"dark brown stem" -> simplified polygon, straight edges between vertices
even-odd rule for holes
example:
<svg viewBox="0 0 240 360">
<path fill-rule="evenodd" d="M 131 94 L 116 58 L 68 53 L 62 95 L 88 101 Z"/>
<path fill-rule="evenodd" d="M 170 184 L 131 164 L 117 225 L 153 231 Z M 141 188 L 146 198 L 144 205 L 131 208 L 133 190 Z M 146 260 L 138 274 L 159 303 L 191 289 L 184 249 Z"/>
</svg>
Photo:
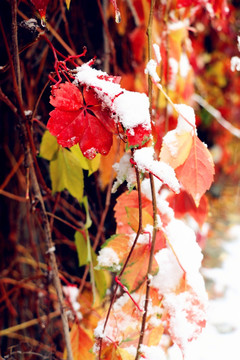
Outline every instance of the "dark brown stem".
<svg viewBox="0 0 240 360">
<path fill-rule="evenodd" d="M 101 1 L 99 0 L 97 0 L 97 2 L 99 9 L 100 15 L 102 19 L 103 25 L 106 35 L 107 36 L 109 45 L 111 50 L 113 65 L 114 74 L 118 73 L 117 72 L 116 54 L 116 52 L 112 38 L 109 30 L 108 25 L 105 19 L 105 17 L 101 3 Z"/>
<path fill-rule="evenodd" d="M 18 44 L 17 25 L 17 0 L 11 0 L 11 4 L 12 24 L 12 43 L 13 51 L 12 49 L 13 54 L 13 58 L 14 68 L 17 80 L 19 94 L 21 101 L 22 99 L 21 79 L 20 65 L 19 54 Z"/>
</svg>

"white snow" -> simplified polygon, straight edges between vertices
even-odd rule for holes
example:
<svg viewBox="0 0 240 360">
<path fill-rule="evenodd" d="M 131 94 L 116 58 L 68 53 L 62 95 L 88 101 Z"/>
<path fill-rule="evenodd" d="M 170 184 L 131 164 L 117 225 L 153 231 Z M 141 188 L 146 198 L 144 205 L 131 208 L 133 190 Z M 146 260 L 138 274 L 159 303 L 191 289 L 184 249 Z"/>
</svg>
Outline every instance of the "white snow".
<svg viewBox="0 0 240 360">
<path fill-rule="evenodd" d="M 171 249 L 165 248 L 155 254 L 155 258 L 159 266 L 159 270 L 157 274 L 152 278 L 151 282 L 151 286 L 158 289 L 159 294 L 165 294 L 175 290 L 179 285 L 179 283 L 183 275 L 183 272 L 178 263 Z"/>
<path fill-rule="evenodd" d="M 159 178 L 162 182 L 171 188 L 174 192 L 178 193 L 180 190 L 180 186 L 175 174 L 175 173 L 172 167 L 162 161 L 158 161 L 153 159 L 154 153 L 154 149 L 151 147 L 146 147 L 144 148 L 135 150 L 134 155 L 134 161 L 136 162 L 137 166 L 140 171 L 145 172 L 145 171 L 150 172 L 155 176 Z"/>
<path fill-rule="evenodd" d="M 207 312 L 208 318 L 206 327 L 203 331 L 199 338 L 188 345 L 188 353 L 184 359 L 180 350 L 176 344 L 169 348 L 167 358 L 169 360 L 211 360 L 215 359 L 220 360 L 224 360 L 228 359 L 235 360 L 239 360 L 240 348 L 240 314 L 239 310 L 240 298 L 240 287 L 239 283 L 240 265 L 240 225 L 233 225 L 226 235 L 232 239 L 225 241 L 224 249 L 226 251 L 221 268 L 215 268 L 203 269 L 202 272 L 205 277 L 213 281 L 216 295 L 216 299 L 210 299 Z"/>
<path fill-rule="evenodd" d="M 184 131 L 192 132 L 195 127 L 195 114 L 194 109 L 190 106 L 183 104 L 175 104 L 175 108 L 178 112 L 179 114 L 177 128 L 176 127 L 177 133 L 180 133 Z"/>
<path fill-rule="evenodd" d="M 80 289 L 75 286 L 63 286 L 63 292 L 66 297 L 70 303 L 74 312 L 78 319 L 82 319 L 82 315 L 80 311 L 80 304 L 77 299 L 78 298 L 79 290 Z"/>
<path fill-rule="evenodd" d="M 153 46 L 153 48 L 155 56 L 157 63 L 158 64 L 160 64 L 161 60 L 162 60 L 160 52 L 160 48 L 158 44 L 154 43 Z"/>
<path fill-rule="evenodd" d="M 132 129 L 134 132 L 134 128 L 140 125 L 149 130 L 151 127 L 149 109 L 149 99 L 145 93 L 133 92 L 122 89 L 120 85 L 113 82 L 113 78 L 109 77 L 107 73 L 100 70 L 93 69 L 88 64 L 84 64 L 77 68 L 77 73 L 75 77 L 75 83 L 87 86 L 93 88 L 98 97 L 103 103 L 103 107 L 106 106 L 112 111 L 112 116 L 116 122 L 121 122 L 121 123 L 125 129 Z"/>
<path fill-rule="evenodd" d="M 156 71 L 157 66 L 157 62 L 155 60 L 151 59 L 147 64 L 144 72 L 146 73 L 144 74 L 147 74 L 151 76 L 154 82 L 158 82 L 160 81 L 160 77 L 158 75 Z"/>
<path fill-rule="evenodd" d="M 186 272 L 190 274 L 190 273 L 198 271 L 200 269 L 203 256 L 201 252 L 201 248 L 199 246 L 196 241 L 196 237 L 194 231 L 186 225 L 183 221 L 176 219 L 172 219 L 168 225 L 166 226 L 165 231 L 168 241 L 173 249 L 181 265 Z"/>
<path fill-rule="evenodd" d="M 235 56 L 231 58 L 231 71 L 233 71 L 234 73 L 235 70 L 240 71 L 240 58 L 237 56 Z"/>
<path fill-rule="evenodd" d="M 124 154 L 120 160 L 120 162 L 113 165 L 113 169 L 117 172 L 117 176 L 112 188 L 112 193 L 116 192 L 117 188 L 126 180 L 128 189 L 131 189 L 134 184 L 136 181 L 136 176 L 135 171 L 130 162 L 131 154 L 129 153 L 124 153 Z"/>
<path fill-rule="evenodd" d="M 98 265 L 102 267 L 105 267 L 114 269 L 114 271 L 116 271 L 120 270 L 121 266 L 119 264 L 120 261 L 118 256 L 117 253 L 111 248 L 109 247 L 105 247 L 101 249 L 97 258 L 98 262 Z"/>
<path fill-rule="evenodd" d="M 158 346 L 147 346 L 142 344 L 140 348 L 140 352 L 143 356 L 140 357 L 140 360 L 165 360 L 166 358 L 166 356 L 163 350 Z"/>
<path fill-rule="evenodd" d="M 184 52 L 181 54 L 179 66 L 180 70 L 180 73 L 181 77 L 186 78 L 191 68 L 191 66 L 189 62 L 188 56 Z"/>
</svg>

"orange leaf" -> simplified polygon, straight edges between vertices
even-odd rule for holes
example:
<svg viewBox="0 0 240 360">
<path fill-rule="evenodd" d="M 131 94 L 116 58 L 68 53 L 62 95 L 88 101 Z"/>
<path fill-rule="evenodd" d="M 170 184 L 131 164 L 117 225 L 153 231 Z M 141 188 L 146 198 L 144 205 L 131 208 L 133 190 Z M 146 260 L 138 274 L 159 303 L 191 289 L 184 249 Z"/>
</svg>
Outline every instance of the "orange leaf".
<svg viewBox="0 0 240 360">
<path fill-rule="evenodd" d="M 122 195 L 118 197 L 117 202 L 114 208 L 115 214 L 115 218 L 117 222 L 117 233 L 132 233 L 132 229 L 129 225 L 129 216 L 131 224 L 131 217 L 132 219 L 133 227 L 136 228 L 136 224 L 134 218 L 138 217 L 138 210 L 139 206 L 138 199 L 138 194 L 135 190 L 130 193 L 126 192 L 122 194 Z M 149 217 L 146 213 L 150 214 L 152 218 L 152 203 L 146 196 L 142 195 L 142 207 L 143 211 L 146 216 L 143 220 L 143 228 L 150 222 Z M 131 215 L 130 208 L 132 212 Z M 152 220 L 150 224 L 152 224 Z"/>
<path fill-rule="evenodd" d="M 168 164 L 174 169 L 178 167 L 184 163 L 188 156 L 192 146 L 193 138 L 190 132 L 183 132 L 179 134 L 174 130 L 169 132 L 168 133 L 165 137 L 164 136 L 163 143 L 160 155 L 160 159 Z M 171 135 L 171 140 L 169 139 L 170 137 Z"/>
<path fill-rule="evenodd" d="M 147 279 L 147 273 L 149 260 L 150 250 L 149 244 L 145 244 L 143 245 L 137 245 L 134 250 L 131 256 L 128 264 L 121 278 L 122 283 L 127 286 L 130 293 L 138 289 L 141 284 Z M 152 271 L 152 275 L 156 274 L 158 270 L 158 266 L 157 262 L 154 257 L 153 262 Z"/>
<path fill-rule="evenodd" d="M 100 183 L 103 190 L 109 183 L 111 178 L 112 170 L 112 165 L 117 162 L 119 162 L 121 158 L 124 153 L 124 148 L 125 146 L 123 142 L 119 140 L 115 135 L 113 138 L 113 143 L 111 148 L 109 152 L 106 156 L 101 156 L 100 166 L 99 171 L 100 169 Z M 117 173 L 115 173 L 114 178 L 116 174 Z"/>
<path fill-rule="evenodd" d="M 188 157 L 184 163 L 175 170 L 177 177 L 184 187 L 187 192 L 192 195 L 193 198 L 197 207 L 199 206 L 199 203 L 202 196 L 210 187 L 213 181 L 214 170 L 214 166 L 212 158 L 210 153 L 207 148 L 201 140 L 195 135 L 193 138 L 192 146 Z"/>
<path fill-rule="evenodd" d="M 86 360 L 86 359 L 90 360 L 94 360 L 95 358 L 94 354 L 90 351 L 92 348 L 94 343 L 93 340 L 85 330 L 78 324 L 74 324 L 71 330 L 70 334 L 71 344 L 73 355 L 74 360 Z M 66 353 L 64 357 L 66 360 Z"/>
</svg>

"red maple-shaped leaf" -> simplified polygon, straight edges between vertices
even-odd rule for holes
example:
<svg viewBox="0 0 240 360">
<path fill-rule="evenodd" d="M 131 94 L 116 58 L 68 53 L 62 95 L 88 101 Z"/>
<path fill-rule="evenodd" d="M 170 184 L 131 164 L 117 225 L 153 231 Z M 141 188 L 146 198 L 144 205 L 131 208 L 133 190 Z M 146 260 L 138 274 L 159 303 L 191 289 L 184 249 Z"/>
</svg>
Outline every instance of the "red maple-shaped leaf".
<svg viewBox="0 0 240 360">
<path fill-rule="evenodd" d="M 204 143 L 195 135 L 193 138 L 192 146 L 188 157 L 182 165 L 175 169 L 176 174 L 178 179 L 182 184 L 187 192 L 192 195 L 195 202 L 196 206 L 199 206 L 199 203 L 202 196 L 210 187 L 213 181 L 214 167 L 211 155 L 208 150 Z"/>
<path fill-rule="evenodd" d="M 51 134 L 56 136 L 58 143 L 65 147 L 71 147 L 78 143 L 84 156 L 89 159 L 93 159 L 97 153 L 104 155 L 108 153 L 112 145 L 112 135 L 116 130 L 115 123 L 111 116 L 110 110 L 106 107 L 103 108 L 101 102 L 97 97 L 93 89 L 84 87 L 80 89 L 71 83 L 63 83 L 56 89 L 54 89 L 50 98 L 50 102 L 55 108 L 50 114 L 50 118 L 47 127 Z"/>
<path fill-rule="evenodd" d="M 45 18 L 47 6 L 49 2 L 49 0 L 31 0 L 32 4 L 35 6 L 39 13 L 41 17 L 41 18 Z"/>
</svg>

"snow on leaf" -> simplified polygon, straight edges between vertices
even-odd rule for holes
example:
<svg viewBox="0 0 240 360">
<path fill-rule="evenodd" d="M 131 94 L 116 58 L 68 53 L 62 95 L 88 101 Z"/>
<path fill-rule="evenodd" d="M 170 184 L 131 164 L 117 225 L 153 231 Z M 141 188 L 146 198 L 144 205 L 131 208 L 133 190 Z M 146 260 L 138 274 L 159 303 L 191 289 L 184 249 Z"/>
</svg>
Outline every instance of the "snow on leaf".
<svg viewBox="0 0 240 360">
<path fill-rule="evenodd" d="M 93 89 L 98 99 L 102 105 L 102 109 L 106 108 L 111 112 L 112 120 L 114 119 L 116 124 L 120 124 L 126 132 L 129 139 L 129 146 L 141 146 L 150 138 L 151 128 L 149 110 L 149 100 L 146 94 L 137 92 L 129 91 L 121 88 L 118 77 L 111 77 L 106 73 L 99 70 L 93 69 L 86 64 L 85 64 L 78 68 L 75 83 L 85 86 L 89 89 Z"/>
<path fill-rule="evenodd" d="M 101 249 L 97 258 L 98 264 L 98 268 L 103 268 L 110 269 L 113 271 L 119 271 L 120 269 L 120 264 L 122 265 L 128 254 L 130 250 L 130 247 L 129 236 L 124 234 L 119 234 L 111 236 L 107 241 L 106 241 Z"/>
<path fill-rule="evenodd" d="M 163 141 L 162 147 L 160 155 L 160 159 L 171 166 L 174 169 L 183 164 L 187 158 L 189 154 L 192 144 L 193 138 L 192 140 L 192 135 L 188 132 L 186 131 L 179 134 L 174 130 L 170 131 L 164 136 Z"/>
<path fill-rule="evenodd" d="M 110 116 L 110 111 L 106 108 L 102 109 L 101 103 L 97 98 L 95 92 L 90 88 L 83 87 L 81 92 L 77 86 L 70 83 L 60 84 L 59 89 L 54 89 L 50 98 L 50 102 L 55 108 L 50 114 L 50 118 L 47 127 L 53 136 L 55 135 L 59 144 L 65 147 L 71 147 L 78 143 L 84 156 L 92 160 L 98 152 L 106 156 L 110 149 L 112 144 L 112 134 L 115 130 L 115 125 L 114 121 Z"/>
<path fill-rule="evenodd" d="M 80 201 L 82 200 L 84 183 L 83 182 L 83 173 L 82 168 L 78 160 L 68 149 L 60 148 L 55 159 L 50 162 L 50 176 L 52 184 L 52 189 L 53 193 L 63 191 L 61 190 L 67 189 L 71 195 L 75 197 Z"/>
<path fill-rule="evenodd" d="M 146 171 L 150 172 L 165 184 L 172 190 L 177 193 L 179 192 L 180 188 L 178 181 L 175 175 L 174 169 L 163 161 L 158 161 L 153 159 L 154 153 L 154 149 L 151 147 L 143 147 L 145 148 L 135 150 L 134 155 L 134 160 L 139 170 L 144 172 Z"/>
<path fill-rule="evenodd" d="M 201 140 L 194 134 L 192 146 L 188 157 L 184 163 L 175 169 L 177 177 L 182 184 L 185 190 L 190 194 L 191 194 L 195 202 L 196 206 L 199 206 L 200 200 L 203 195 L 210 187 L 213 181 L 214 167 L 211 155 L 207 148 Z"/>
<path fill-rule="evenodd" d="M 183 355 L 187 352 L 188 343 L 197 338 L 202 331 L 206 324 L 206 305 L 197 295 L 191 288 L 187 291 L 185 291 L 178 294 L 171 293 L 166 295 L 163 301 L 164 308 L 168 311 L 168 316 L 169 332 L 171 336 L 173 341 L 179 346 L 182 351 Z"/>
</svg>

